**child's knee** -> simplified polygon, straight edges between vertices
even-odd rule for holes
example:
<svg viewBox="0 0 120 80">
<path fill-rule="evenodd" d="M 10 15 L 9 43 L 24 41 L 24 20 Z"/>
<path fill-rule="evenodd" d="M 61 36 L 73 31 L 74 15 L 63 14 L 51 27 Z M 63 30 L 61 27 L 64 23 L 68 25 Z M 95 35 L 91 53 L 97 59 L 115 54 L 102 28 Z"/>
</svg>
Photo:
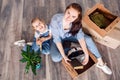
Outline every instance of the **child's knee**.
<svg viewBox="0 0 120 80">
<path fill-rule="evenodd" d="M 52 61 L 55 62 L 60 62 L 62 59 L 62 57 L 57 58 L 59 57 L 52 57 Z"/>
<path fill-rule="evenodd" d="M 50 49 L 42 49 L 42 54 L 50 54 Z"/>
<path fill-rule="evenodd" d="M 43 52 L 41 53 L 47 55 L 50 54 L 49 50 L 48 52 Z"/>
</svg>

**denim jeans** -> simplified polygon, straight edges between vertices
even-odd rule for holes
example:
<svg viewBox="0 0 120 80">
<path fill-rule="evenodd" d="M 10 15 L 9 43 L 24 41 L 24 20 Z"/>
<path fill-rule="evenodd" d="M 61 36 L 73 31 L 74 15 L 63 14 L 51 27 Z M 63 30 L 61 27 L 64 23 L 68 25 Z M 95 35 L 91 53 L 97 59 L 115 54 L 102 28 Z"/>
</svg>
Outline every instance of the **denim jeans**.
<svg viewBox="0 0 120 80">
<path fill-rule="evenodd" d="M 38 53 L 42 52 L 40 53 L 45 54 L 49 54 L 50 50 L 50 41 L 48 40 L 42 43 L 42 50 L 40 50 L 40 46 L 36 44 L 36 39 L 34 38 L 31 48 L 31 50 L 33 50 Z M 24 46 L 23 49 L 25 52 L 27 48 L 27 46 Z"/>
<path fill-rule="evenodd" d="M 85 34 L 85 38 L 84 36 L 86 44 L 86 45 L 89 51 L 90 51 L 94 54 L 96 58 L 100 58 L 101 56 L 96 46 L 91 37 Z M 55 62 L 60 62 L 62 59 L 62 57 L 58 49 L 57 48 L 56 44 L 52 41 L 51 46 L 51 50 L 50 51 L 52 60 Z M 73 36 L 66 38 L 61 41 L 64 41 L 77 42 L 79 41 Z M 65 51 L 65 50 L 64 49 L 64 51 Z"/>
</svg>

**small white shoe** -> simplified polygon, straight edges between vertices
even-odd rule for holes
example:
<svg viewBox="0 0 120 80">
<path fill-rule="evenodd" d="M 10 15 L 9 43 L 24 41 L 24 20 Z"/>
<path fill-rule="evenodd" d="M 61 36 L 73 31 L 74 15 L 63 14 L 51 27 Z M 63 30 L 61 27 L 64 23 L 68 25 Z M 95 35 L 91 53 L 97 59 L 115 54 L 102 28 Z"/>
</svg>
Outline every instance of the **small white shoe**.
<svg viewBox="0 0 120 80">
<path fill-rule="evenodd" d="M 112 73 L 111 69 L 106 65 L 106 63 L 103 65 L 102 66 L 97 63 L 96 66 L 97 67 L 101 69 L 102 69 L 103 72 L 109 75 L 113 74 Z"/>
<path fill-rule="evenodd" d="M 48 55 L 51 54 L 49 53 L 51 52 L 48 52 L 44 54 Z"/>
<path fill-rule="evenodd" d="M 28 45 L 32 46 L 32 42 L 27 42 L 27 46 Z"/>
<path fill-rule="evenodd" d="M 14 42 L 14 45 L 21 46 L 25 46 L 25 40 L 21 40 Z"/>
</svg>

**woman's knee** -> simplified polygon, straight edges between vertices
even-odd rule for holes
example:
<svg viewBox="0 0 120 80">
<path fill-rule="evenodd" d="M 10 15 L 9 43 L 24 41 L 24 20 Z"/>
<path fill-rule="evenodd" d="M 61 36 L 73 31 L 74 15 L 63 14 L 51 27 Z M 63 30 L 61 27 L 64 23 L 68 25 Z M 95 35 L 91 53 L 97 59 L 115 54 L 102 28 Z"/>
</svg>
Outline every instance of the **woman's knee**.
<svg viewBox="0 0 120 80">
<path fill-rule="evenodd" d="M 53 62 L 60 62 L 62 59 L 62 57 L 60 53 L 58 52 L 60 51 L 55 50 L 57 51 L 52 50 L 52 52 L 50 49 L 50 53 L 52 54 L 50 54 Z"/>
</svg>

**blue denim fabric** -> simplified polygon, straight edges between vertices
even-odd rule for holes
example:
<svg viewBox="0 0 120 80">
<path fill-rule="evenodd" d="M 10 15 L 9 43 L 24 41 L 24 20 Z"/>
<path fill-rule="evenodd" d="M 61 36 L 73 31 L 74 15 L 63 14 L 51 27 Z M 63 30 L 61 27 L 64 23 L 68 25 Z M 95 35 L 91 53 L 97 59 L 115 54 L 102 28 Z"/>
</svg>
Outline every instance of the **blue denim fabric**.
<svg viewBox="0 0 120 80">
<path fill-rule="evenodd" d="M 42 49 L 41 53 L 44 54 L 49 54 L 50 48 L 50 41 L 48 40 L 42 43 Z M 40 46 L 36 44 L 36 40 L 35 37 L 32 45 L 32 49 L 36 52 L 39 52 L 40 54 Z"/>
<path fill-rule="evenodd" d="M 36 44 L 36 38 L 34 38 L 33 41 L 31 48 L 31 50 L 33 50 L 38 53 L 42 52 L 40 53 L 45 54 L 49 54 L 50 48 L 50 40 L 48 40 L 42 43 L 42 51 L 40 50 L 40 46 Z M 41 37 L 45 37 L 49 35 L 49 32 L 47 32 L 43 34 L 42 33 Z M 26 46 L 24 46 L 23 50 L 26 51 Z"/>
<path fill-rule="evenodd" d="M 62 28 L 63 24 L 62 23 L 64 14 L 57 14 L 55 15 L 54 15 L 50 23 L 50 26 L 48 26 L 52 29 L 51 30 L 53 36 L 53 40 L 56 44 L 56 42 L 61 42 L 61 39 L 64 39 L 66 37 L 70 37 L 71 35 L 69 32 L 68 34 L 69 30 L 67 31 L 63 30 L 63 26 Z M 81 28 L 75 37 L 75 38 L 80 39 L 84 37 L 84 33 L 82 32 L 82 28 Z M 70 27 L 72 25 L 71 23 Z"/>
<path fill-rule="evenodd" d="M 45 41 L 44 43 L 43 41 L 42 47 L 42 51 L 40 51 L 40 46 L 35 43 L 37 42 L 33 42 L 31 48 L 31 52 L 33 50 L 38 53 L 42 52 L 40 53 L 45 54 L 49 54 L 50 50 L 50 46 L 49 41 Z M 23 48 L 24 52 L 25 51 L 27 50 L 27 46 L 25 45 Z"/>
<path fill-rule="evenodd" d="M 91 38 L 92 37 L 90 37 L 85 34 L 84 33 L 82 30 L 82 28 L 80 29 L 78 33 L 74 36 L 72 36 L 69 32 L 68 34 L 69 30 L 67 31 L 66 32 L 63 28 L 63 22 L 62 24 L 64 14 L 57 14 L 53 16 L 50 23 L 50 26 L 53 37 L 53 42 L 51 44 L 51 50 L 50 51 L 52 59 L 54 62 L 58 62 L 61 61 L 62 57 L 57 48 L 55 43 L 59 42 L 63 42 L 65 39 L 69 41 L 74 41 L 72 42 L 77 41 L 84 38 L 86 42 L 87 47 L 97 58 L 101 57 L 101 56 L 96 46 Z M 71 23 L 70 26 L 72 25 Z"/>
<path fill-rule="evenodd" d="M 91 37 L 85 34 L 84 38 L 88 49 L 89 50 L 97 57 L 95 58 L 100 58 L 101 56 L 96 46 Z M 55 43 L 53 41 L 51 44 L 51 50 L 50 51 L 52 60 L 55 62 L 60 62 L 62 59 L 62 57 L 58 49 L 57 48 Z M 71 36 L 71 37 L 66 38 L 61 41 L 67 41 L 65 40 L 72 42 L 78 42 L 78 41 L 75 37 Z M 65 49 L 64 51 L 66 52 Z"/>
</svg>

